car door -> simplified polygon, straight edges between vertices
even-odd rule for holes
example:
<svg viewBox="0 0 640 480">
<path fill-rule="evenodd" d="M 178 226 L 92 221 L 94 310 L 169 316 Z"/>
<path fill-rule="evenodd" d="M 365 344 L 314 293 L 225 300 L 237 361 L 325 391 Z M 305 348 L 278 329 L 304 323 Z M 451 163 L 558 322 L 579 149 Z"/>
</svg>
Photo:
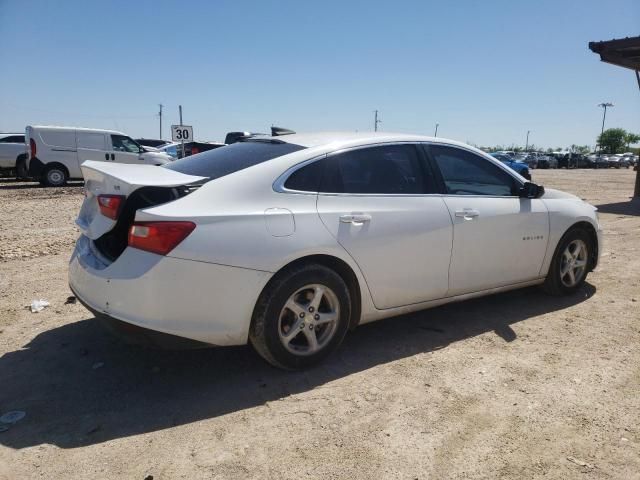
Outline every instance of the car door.
<svg viewBox="0 0 640 480">
<path fill-rule="evenodd" d="M 432 144 L 427 147 L 434 168 L 441 176 L 444 199 L 454 224 L 453 233 L 453 247 L 449 272 L 449 295 L 469 293 L 531 280 L 539 277 L 548 242 L 549 220 L 547 208 L 542 200 L 518 197 L 518 190 L 523 184 L 497 163 L 471 151 L 460 147 L 438 144 Z"/>
<path fill-rule="evenodd" d="M 110 154 L 107 150 L 106 133 L 77 130 L 76 135 L 78 158 L 80 164 L 87 160 L 100 161 L 110 161 Z"/>
<path fill-rule="evenodd" d="M 436 193 L 437 183 L 417 144 L 385 144 L 337 152 L 327 157 L 317 200 L 317 211 L 325 226 L 358 265 L 364 276 L 376 308 L 384 309 L 422 302 L 446 296 L 448 286 L 448 271 L 452 242 L 452 222 L 442 197 Z"/>
<path fill-rule="evenodd" d="M 144 164 L 144 159 L 142 156 L 143 151 L 139 145 L 134 140 L 127 136 L 114 134 L 110 134 L 111 146 L 111 150 L 110 154 L 111 160 L 119 163 Z"/>
</svg>

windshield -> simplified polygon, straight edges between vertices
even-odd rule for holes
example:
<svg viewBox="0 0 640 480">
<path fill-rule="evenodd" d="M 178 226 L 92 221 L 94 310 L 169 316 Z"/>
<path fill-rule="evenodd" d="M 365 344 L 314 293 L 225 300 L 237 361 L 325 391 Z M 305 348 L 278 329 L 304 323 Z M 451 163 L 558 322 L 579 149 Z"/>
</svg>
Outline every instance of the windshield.
<svg viewBox="0 0 640 480">
<path fill-rule="evenodd" d="M 285 142 L 245 141 L 204 152 L 178 160 L 164 166 L 166 168 L 190 175 L 206 177 L 210 180 L 216 179 L 249 167 L 304 149 L 305 147 Z"/>
</svg>

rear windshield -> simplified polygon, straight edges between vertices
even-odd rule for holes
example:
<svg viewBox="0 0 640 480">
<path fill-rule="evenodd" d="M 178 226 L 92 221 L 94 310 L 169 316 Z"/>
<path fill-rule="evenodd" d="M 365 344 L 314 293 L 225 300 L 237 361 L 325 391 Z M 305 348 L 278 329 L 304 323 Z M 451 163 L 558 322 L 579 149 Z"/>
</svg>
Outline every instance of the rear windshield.
<svg viewBox="0 0 640 480">
<path fill-rule="evenodd" d="M 185 174 L 206 177 L 210 180 L 216 179 L 249 167 L 301 150 L 306 148 L 296 144 L 259 141 L 245 141 L 208 151 L 166 164 L 164 167 Z"/>
</svg>

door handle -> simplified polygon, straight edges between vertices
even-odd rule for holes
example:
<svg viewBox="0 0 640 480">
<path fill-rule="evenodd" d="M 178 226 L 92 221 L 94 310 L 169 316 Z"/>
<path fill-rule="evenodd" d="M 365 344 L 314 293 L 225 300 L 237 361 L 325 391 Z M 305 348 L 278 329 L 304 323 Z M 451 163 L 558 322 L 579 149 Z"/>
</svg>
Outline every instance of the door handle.
<svg viewBox="0 0 640 480">
<path fill-rule="evenodd" d="M 114 161 L 115 159 L 115 154 L 113 153 L 111 153 L 111 160 Z"/>
<path fill-rule="evenodd" d="M 356 225 L 360 225 L 371 220 L 371 215 L 365 214 L 346 214 L 340 216 L 340 223 L 350 223 Z"/>
<path fill-rule="evenodd" d="M 470 220 L 480 215 L 480 211 L 468 208 L 464 209 L 455 211 L 455 217 L 462 218 L 466 220 Z"/>
<path fill-rule="evenodd" d="M 107 160 L 108 162 L 109 158 L 109 154 L 107 153 L 105 153 L 105 160 Z"/>
</svg>

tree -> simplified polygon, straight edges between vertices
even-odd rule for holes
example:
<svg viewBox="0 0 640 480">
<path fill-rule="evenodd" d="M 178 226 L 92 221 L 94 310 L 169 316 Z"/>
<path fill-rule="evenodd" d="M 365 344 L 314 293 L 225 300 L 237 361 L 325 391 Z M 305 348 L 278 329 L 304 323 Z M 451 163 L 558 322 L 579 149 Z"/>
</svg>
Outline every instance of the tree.
<svg viewBox="0 0 640 480">
<path fill-rule="evenodd" d="M 640 135 L 629 132 L 628 131 L 625 137 L 626 149 L 628 151 L 631 144 L 635 144 L 640 143 Z"/>
<path fill-rule="evenodd" d="M 605 130 L 601 135 L 599 135 L 597 140 L 600 148 L 610 154 L 615 154 L 621 152 L 624 148 L 626 144 L 627 132 L 621 128 L 613 128 Z"/>
</svg>

